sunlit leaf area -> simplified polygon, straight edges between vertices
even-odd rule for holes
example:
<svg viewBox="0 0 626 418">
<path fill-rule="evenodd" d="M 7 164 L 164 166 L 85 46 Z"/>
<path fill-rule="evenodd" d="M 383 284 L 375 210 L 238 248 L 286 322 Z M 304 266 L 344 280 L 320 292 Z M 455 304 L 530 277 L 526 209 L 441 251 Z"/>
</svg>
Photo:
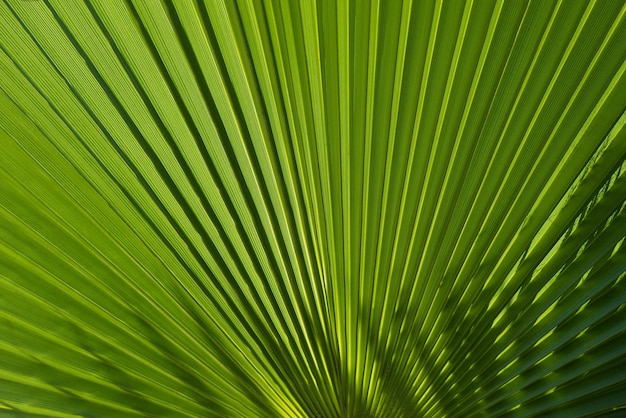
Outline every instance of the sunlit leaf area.
<svg viewBox="0 0 626 418">
<path fill-rule="evenodd" d="M 276 417 L 363 418 L 480 417 L 626 417 L 626 2 L 615 0 L 0 0 L 0 417 Z"/>
</svg>

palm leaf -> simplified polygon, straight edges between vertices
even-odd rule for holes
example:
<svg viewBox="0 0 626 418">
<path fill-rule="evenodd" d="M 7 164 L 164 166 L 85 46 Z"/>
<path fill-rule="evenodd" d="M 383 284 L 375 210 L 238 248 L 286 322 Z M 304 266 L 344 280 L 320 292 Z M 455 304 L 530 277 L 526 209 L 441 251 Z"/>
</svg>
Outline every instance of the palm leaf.
<svg viewBox="0 0 626 418">
<path fill-rule="evenodd" d="M 242 416 L 401 417 L 432 416 L 619 416 L 626 404 L 626 6 L 621 1 L 442 1 L 124 0 L 3 0 L 0 4 L 0 416 Z"/>
</svg>

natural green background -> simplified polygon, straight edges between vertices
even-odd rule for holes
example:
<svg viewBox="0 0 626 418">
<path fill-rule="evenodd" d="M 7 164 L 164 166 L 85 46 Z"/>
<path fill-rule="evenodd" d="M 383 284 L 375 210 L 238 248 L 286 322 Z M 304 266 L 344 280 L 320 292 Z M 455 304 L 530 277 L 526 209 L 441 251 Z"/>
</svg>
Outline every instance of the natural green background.
<svg viewBox="0 0 626 418">
<path fill-rule="evenodd" d="M 626 4 L 621 0 L 431 0 L 0 0 L 0 417 L 325 417 L 624 416 L 626 399 Z"/>
</svg>

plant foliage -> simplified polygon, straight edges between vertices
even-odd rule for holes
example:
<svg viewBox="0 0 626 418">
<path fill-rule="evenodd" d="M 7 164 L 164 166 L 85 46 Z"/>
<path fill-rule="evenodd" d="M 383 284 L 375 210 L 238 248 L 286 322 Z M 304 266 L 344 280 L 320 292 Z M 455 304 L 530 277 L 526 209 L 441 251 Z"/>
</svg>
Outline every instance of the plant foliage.
<svg viewBox="0 0 626 418">
<path fill-rule="evenodd" d="M 626 393 L 626 4 L 620 0 L 557 1 L 269 0 L 0 0 L 0 416 L 93 417 L 340 417 L 617 416 L 624 413 Z"/>
</svg>

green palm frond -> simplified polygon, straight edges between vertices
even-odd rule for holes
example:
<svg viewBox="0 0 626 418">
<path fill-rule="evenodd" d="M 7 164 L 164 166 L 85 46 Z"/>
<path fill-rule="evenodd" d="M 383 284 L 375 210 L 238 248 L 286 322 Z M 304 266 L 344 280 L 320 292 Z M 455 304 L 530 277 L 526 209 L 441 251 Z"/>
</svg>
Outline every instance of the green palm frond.
<svg viewBox="0 0 626 418">
<path fill-rule="evenodd" d="M 0 0 L 0 416 L 91 417 L 315 417 L 620 416 L 626 409 L 626 7 L 618 0 L 577 1 L 241 0 Z"/>
</svg>

